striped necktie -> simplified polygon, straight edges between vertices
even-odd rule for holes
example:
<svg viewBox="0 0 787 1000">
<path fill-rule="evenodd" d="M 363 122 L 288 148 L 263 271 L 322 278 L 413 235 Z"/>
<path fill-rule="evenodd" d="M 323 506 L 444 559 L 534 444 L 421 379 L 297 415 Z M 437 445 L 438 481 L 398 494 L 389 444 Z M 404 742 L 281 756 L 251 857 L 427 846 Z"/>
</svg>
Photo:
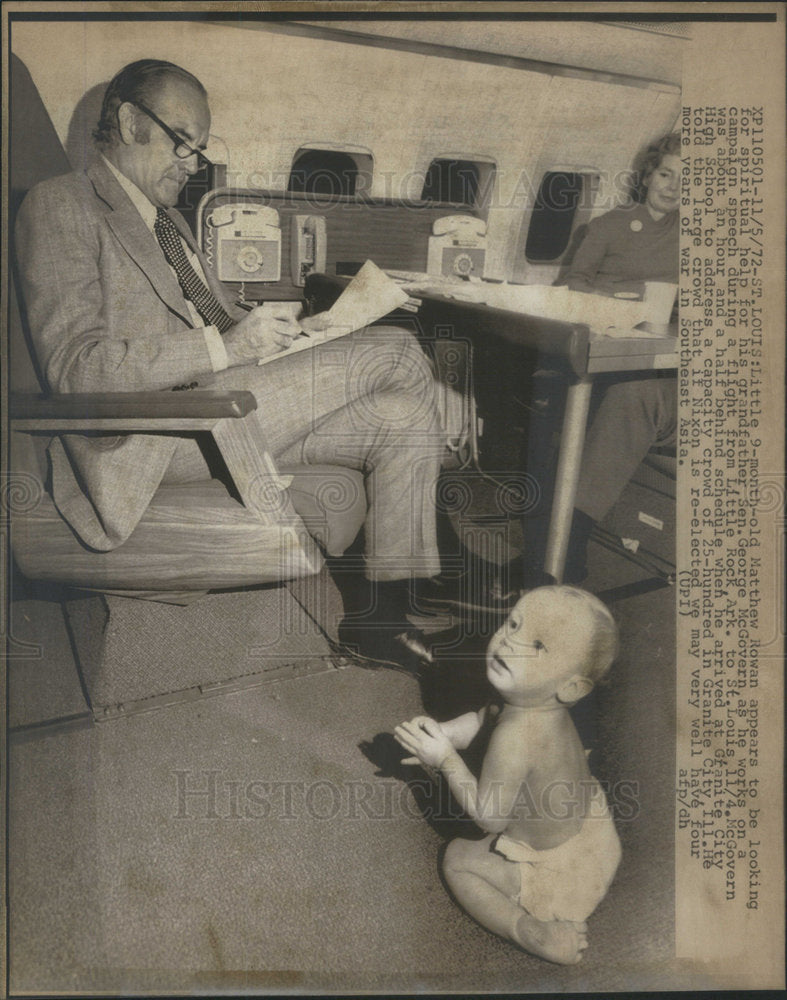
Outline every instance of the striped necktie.
<svg viewBox="0 0 787 1000">
<path fill-rule="evenodd" d="M 158 207 L 154 227 L 154 232 L 168 262 L 175 272 L 184 295 L 190 300 L 208 325 L 215 325 L 223 334 L 235 323 L 218 300 L 197 274 L 186 256 L 179 231 L 170 217 L 164 209 Z"/>
</svg>

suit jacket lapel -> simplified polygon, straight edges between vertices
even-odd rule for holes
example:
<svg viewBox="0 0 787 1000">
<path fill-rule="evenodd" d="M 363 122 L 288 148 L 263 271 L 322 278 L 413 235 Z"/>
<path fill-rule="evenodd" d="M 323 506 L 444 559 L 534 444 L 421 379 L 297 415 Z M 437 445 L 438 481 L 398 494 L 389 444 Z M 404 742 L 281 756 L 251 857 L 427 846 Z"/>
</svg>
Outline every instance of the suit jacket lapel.
<svg viewBox="0 0 787 1000">
<path fill-rule="evenodd" d="M 181 290 L 177 280 L 168 265 L 155 239 L 132 202 L 103 163 L 96 161 L 88 169 L 87 173 L 97 194 L 112 210 L 106 215 L 108 223 L 120 243 L 146 276 L 160 298 L 191 327 L 192 322 Z"/>
</svg>

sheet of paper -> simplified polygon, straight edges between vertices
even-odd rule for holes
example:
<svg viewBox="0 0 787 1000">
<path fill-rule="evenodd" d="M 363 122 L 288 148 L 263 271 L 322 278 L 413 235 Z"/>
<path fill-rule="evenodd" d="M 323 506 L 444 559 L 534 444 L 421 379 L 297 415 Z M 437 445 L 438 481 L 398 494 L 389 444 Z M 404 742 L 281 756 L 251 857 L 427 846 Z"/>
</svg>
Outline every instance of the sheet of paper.
<svg viewBox="0 0 787 1000">
<path fill-rule="evenodd" d="M 378 320 L 406 302 L 409 297 L 402 287 L 389 277 L 370 260 L 367 260 L 347 286 L 329 311 L 331 322 L 329 330 L 332 335 L 342 335 L 333 331 L 342 330 L 344 334 L 363 327 Z"/>
<path fill-rule="evenodd" d="M 330 310 L 323 316 L 331 321 L 325 329 L 318 331 L 309 330 L 294 340 L 289 348 L 259 360 L 258 365 L 266 364 L 348 334 L 371 324 L 407 302 L 410 295 L 371 261 L 367 260 L 343 291 Z"/>
</svg>

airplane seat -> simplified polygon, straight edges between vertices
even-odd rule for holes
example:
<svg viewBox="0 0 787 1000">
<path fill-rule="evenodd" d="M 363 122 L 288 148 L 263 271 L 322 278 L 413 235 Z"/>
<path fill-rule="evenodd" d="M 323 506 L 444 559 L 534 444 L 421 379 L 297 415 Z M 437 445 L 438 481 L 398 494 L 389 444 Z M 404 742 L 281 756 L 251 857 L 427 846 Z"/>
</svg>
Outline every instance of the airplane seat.
<svg viewBox="0 0 787 1000">
<path fill-rule="evenodd" d="M 76 397 L 48 395 L 32 346 L 17 275 L 12 265 L 9 304 L 10 469 L 1 500 L 9 515 L 14 565 L 37 600 L 60 600 L 81 662 L 83 687 L 94 711 L 132 697 L 137 700 L 197 684 L 218 682 L 224 674 L 249 674 L 264 667 L 259 661 L 226 663 L 227 650 L 214 626 L 228 614 L 235 614 L 239 631 L 254 618 L 256 648 L 273 648 L 281 630 L 283 599 L 291 617 L 307 614 L 311 624 L 299 626 L 298 656 L 331 652 L 319 622 L 320 607 L 301 608 L 281 582 L 320 573 L 324 563 L 316 538 L 328 555 L 339 555 L 356 539 L 367 510 L 361 473 L 338 467 L 302 467 L 276 471 L 269 455 L 246 432 L 245 415 L 257 406 L 248 392 L 112 393 Z M 124 544 L 106 553 L 86 547 L 58 513 L 49 491 L 46 446 L 51 437 L 66 430 L 84 433 L 138 431 L 140 418 L 145 420 L 145 432 L 200 431 L 212 435 L 226 466 L 235 496 L 221 481 L 160 488 L 136 529 Z M 38 182 L 72 169 L 28 69 L 13 54 L 10 67 L 10 108 L 14 140 L 11 148 L 9 232 L 26 191 Z M 129 663 L 112 663 L 112 649 L 130 649 L 141 633 L 151 646 L 139 656 L 155 659 L 157 668 L 129 689 Z M 199 637 L 198 670 L 180 653 L 179 626 Z M 273 631 L 261 636 L 258 622 L 267 619 Z M 294 477 L 288 490 L 280 473 Z M 249 643 L 240 643 L 239 654 L 248 653 Z"/>
</svg>

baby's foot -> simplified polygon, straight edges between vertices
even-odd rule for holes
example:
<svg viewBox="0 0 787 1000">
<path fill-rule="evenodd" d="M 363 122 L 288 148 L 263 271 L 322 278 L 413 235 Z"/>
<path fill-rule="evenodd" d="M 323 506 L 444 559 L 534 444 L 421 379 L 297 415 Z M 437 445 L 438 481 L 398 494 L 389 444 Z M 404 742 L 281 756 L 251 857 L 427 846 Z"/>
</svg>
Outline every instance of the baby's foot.
<svg viewBox="0 0 787 1000">
<path fill-rule="evenodd" d="M 540 957 L 559 964 L 576 964 L 581 960 L 583 951 L 588 947 L 587 934 L 587 926 L 586 922 L 559 921 L 541 922 L 526 913 L 520 916 L 516 926 L 516 941 L 526 950 Z"/>
</svg>

